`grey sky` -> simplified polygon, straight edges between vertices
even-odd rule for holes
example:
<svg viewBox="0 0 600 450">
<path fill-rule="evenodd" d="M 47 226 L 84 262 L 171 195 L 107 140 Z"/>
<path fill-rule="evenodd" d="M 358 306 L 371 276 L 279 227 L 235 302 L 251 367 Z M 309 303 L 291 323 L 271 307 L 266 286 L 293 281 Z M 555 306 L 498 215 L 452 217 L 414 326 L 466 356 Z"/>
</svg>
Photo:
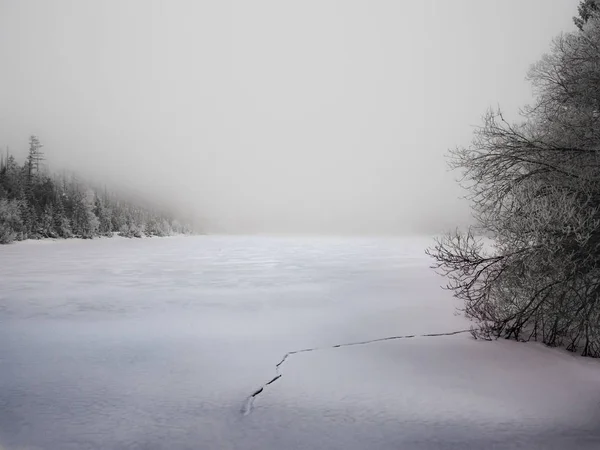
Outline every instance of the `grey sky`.
<svg viewBox="0 0 600 450">
<path fill-rule="evenodd" d="M 445 149 L 469 142 L 471 130 L 487 107 L 499 104 L 510 114 L 529 99 L 531 89 L 524 78 L 528 67 L 546 51 L 553 35 L 573 29 L 576 0 L 438 0 L 434 1 L 326 0 L 151 1 L 147 0 L 0 0 L 0 144 L 24 153 L 29 133 L 38 133 L 54 169 L 68 167 L 111 184 L 118 183 L 201 216 L 211 232 L 300 232 L 381 233 L 436 232 L 465 220 L 467 212 L 457 199 L 461 193 L 444 164 Z"/>
</svg>

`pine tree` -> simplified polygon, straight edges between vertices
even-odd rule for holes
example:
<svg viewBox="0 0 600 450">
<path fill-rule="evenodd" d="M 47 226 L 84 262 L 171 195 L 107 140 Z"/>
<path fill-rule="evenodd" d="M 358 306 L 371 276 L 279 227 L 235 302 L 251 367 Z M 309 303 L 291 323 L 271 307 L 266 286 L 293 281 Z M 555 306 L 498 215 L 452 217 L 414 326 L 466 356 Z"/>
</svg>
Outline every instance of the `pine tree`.
<svg viewBox="0 0 600 450">
<path fill-rule="evenodd" d="M 27 159 L 27 167 L 29 180 L 34 174 L 39 174 L 40 164 L 44 159 L 44 154 L 40 151 L 43 146 L 40 142 L 38 137 L 34 135 L 31 135 L 29 141 L 29 153 Z"/>
<path fill-rule="evenodd" d="M 99 222 L 98 231 L 100 235 L 106 236 L 110 236 L 112 233 L 112 212 L 109 206 L 100 197 L 96 195 L 94 202 L 94 207 L 93 211 Z"/>
<path fill-rule="evenodd" d="M 56 199 L 53 220 L 53 226 L 56 233 L 59 237 L 64 238 L 68 238 L 72 237 L 71 225 L 66 213 L 62 199 L 61 194 L 59 194 Z"/>
</svg>

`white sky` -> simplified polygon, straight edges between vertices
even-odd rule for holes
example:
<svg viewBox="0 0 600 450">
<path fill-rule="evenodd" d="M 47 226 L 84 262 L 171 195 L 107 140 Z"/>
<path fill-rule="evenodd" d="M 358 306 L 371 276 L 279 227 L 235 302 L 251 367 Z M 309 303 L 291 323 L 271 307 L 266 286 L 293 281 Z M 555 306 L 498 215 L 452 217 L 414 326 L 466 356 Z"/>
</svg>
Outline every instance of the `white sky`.
<svg viewBox="0 0 600 450">
<path fill-rule="evenodd" d="M 15 153 L 24 154 L 29 133 L 38 134 L 53 169 L 71 168 L 112 185 L 125 186 L 198 215 L 209 231 L 240 232 L 414 233 L 439 231 L 465 221 L 467 208 L 456 199 L 462 194 L 445 167 L 444 154 L 448 148 L 469 142 L 472 130 L 488 107 L 500 105 L 510 115 L 529 100 L 531 90 L 525 79 L 527 68 L 548 49 L 551 39 L 562 31 L 571 31 L 577 0 L 337 0 L 239 0 L 235 1 L 153 0 L 0 0 L 0 146 L 9 145 Z"/>
</svg>

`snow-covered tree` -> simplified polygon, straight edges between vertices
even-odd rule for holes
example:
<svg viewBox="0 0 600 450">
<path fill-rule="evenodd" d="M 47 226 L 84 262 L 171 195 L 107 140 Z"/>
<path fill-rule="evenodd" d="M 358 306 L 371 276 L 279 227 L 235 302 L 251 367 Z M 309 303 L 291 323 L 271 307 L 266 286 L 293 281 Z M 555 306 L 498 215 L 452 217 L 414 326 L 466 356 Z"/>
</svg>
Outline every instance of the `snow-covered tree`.
<svg viewBox="0 0 600 450">
<path fill-rule="evenodd" d="M 99 224 L 98 229 L 99 234 L 103 236 L 110 236 L 113 230 L 112 227 L 112 211 L 109 205 L 102 199 L 96 194 L 94 202 L 94 213 L 98 219 Z"/>
<path fill-rule="evenodd" d="M 451 151 L 451 166 L 463 172 L 463 185 L 468 191 L 477 225 L 469 232 L 449 234 L 428 252 L 436 259 L 435 267 L 449 278 L 448 286 L 458 298 L 464 299 L 466 316 L 478 320 L 482 336 L 540 340 L 549 345 L 563 345 L 584 355 L 600 356 L 600 35 L 600 19 L 592 14 L 582 25 L 580 31 L 565 34 L 555 39 L 550 53 L 533 66 L 529 75 L 536 92 L 535 102 L 524 110 L 524 122 L 516 124 L 507 122 L 499 111 L 490 111 L 477 131 L 471 145 Z M 476 235 L 493 236 L 491 247 L 476 239 Z"/>
<path fill-rule="evenodd" d="M 44 160 L 44 156 L 41 150 L 43 146 L 40 142 L 39 138 L 35 135 L 31 135 L 29 139 L 29 153 L 27 159 L 27 164 L 28 178 L 32 178 L 33 174 L 39 173 L 40 169 L 40 163 Z"/>
<path fill-rule="evenodd" d="M 9 243 L 19 238 L 23 226 L 20 214 L 20 206 L 18 200 L 9 200 L 5 198 L 0 198 L 0 244 L 4 244 Z"/>
<path fill-rule="evenodd" d="M 597 0 L 584 0 L 579 3 L 578 9 L 579 17 L 574 17 L 573 19 L 576 26 L 581 30 L 583 30 L 583 27 L 588 20 L 598 13 L 599 9 L 599 5 Z"/>
</svg>

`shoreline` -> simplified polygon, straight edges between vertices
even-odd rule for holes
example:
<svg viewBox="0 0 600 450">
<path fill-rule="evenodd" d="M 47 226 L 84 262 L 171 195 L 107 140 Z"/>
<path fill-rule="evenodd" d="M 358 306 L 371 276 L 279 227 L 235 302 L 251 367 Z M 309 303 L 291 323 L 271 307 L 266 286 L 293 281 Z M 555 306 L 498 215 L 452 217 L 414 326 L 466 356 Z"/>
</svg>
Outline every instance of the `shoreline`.
<svg viewBox="0 0 600 450">
<path fill-rule="evenodd" d="M 28 238 L 28 239 L 17 241 L 17 240 L 4 244 L 0 244 L 0 248 L 17 244 L 21 244 L 32 245 L 37 243 L 42 244 L 75 241 L 91 241 L 115 239 L 132 240 L 158 239 L 191 236 L 199 236 L 199 234 L 192 234 L 180 233 L 163 236 L 151 235 L 145 235 L 137 237 L 135 236 L 127 237 L 129 236 L 123 236 L 115 232 L 112 236 L 96 236 L 92 238 L 82 238 L 78 237 L 64 238 L 49 238 L 51 237 L 36 239 Z"/>
</svg>

